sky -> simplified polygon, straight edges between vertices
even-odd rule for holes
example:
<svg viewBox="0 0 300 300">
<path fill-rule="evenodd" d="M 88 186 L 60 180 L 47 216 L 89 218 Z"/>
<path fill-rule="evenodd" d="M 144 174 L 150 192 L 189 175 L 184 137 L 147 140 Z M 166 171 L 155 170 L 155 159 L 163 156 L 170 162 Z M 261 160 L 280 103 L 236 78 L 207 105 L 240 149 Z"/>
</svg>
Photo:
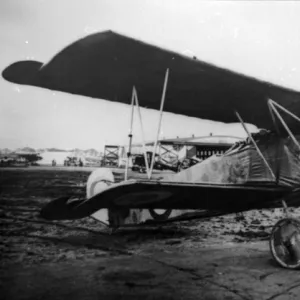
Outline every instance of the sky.
<svg viewBox="0 0 300 300">
<path fill-rule="evenodd" d="M 109 29 L 190 56 L 196 55 L 198 59 L 251 76 L 300 91 L 300 2 L 260 1 L 228 1 L 135 0 L 0 0 L 0 72 L 11 63 L 20 60 L 32 59 L 44 62 L 50 61 L 54 54 L 72 42 L 89 34 Z M 64 148 L 95 148 L 103 151 L 104 144 L 126 144 L 129 130 L 130 107 L 125 105 L 26 86 L 17 85 L 7 82 L 1 76 L 0 81 L 0 148 L 13 148 L 29 146 L 37 148 L 53 147 Z M 226 124 L 196 119 L 168 113 L 164 113 L 160 137 L 172 138 L 177 136 L 182 137 L 194 135 L 222 134 L 246 136 L 240 124 Z M 157 130 L 158 112 L 142 108 L 146 140 L 154 140 Z M 140 142 L 142 136 L 136 119 L 134 125 L 134 142 Z"/>
</svg>

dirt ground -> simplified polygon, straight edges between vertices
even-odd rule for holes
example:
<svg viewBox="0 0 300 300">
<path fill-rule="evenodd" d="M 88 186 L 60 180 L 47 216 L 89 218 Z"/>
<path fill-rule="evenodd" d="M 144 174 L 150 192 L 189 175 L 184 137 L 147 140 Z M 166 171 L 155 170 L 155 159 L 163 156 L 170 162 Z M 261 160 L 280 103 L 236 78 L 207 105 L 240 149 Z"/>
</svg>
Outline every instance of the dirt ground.
<svg viewBox="0 0 300 300">
<path fill-rule="evenodd" d="M 201 220 L 171 224 L 161 227 L 150 227 L 139 229 L 122 229 L 112 234 L 109 230 L 91 218 L 74 221 L 49 222 L 39 218 L 39 208 L 52 199 L 66 194 L 85 195 L 85 183 L 92 169 L 64 168 L 27 168 L 25 169 L 0 169 L 0 219 L 1 223 L 0 264 L 0 291 L 1 299 L 163 299 L 300 299 L 300 272 L 281 269 L 271 258 L 268 246 L 268 237 L 272 225 L 283 216 L 281 210 L 263 210 L 212 218 L 211 220 Z M 293 210 L 292 215 L 300 218 L 300 208 Z M 120 181 L 123 175 L 121 171 L 116 176 Z M 142 176 L 132 172 L 130 176 Z"/>
</svg>

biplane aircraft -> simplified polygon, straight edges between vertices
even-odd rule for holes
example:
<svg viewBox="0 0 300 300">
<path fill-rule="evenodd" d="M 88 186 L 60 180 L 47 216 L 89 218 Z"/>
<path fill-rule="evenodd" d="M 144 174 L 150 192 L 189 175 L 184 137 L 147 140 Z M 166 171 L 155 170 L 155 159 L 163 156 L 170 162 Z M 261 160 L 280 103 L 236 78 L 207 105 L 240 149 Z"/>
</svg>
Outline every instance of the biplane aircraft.
<svg viewBox="0 0 300 300">
<path fill-rule="evenodd" d="M 153 178 L 153 159 L 149 167 L 145 156 L 148 179 L 138 180 L 128 180 L 127 167 L 124 182 L 114 183 L 113 175 L 106 170 L 99 169 L 98 174 L 102 175 L 102 188 L 95 193 L 88 193 L 87 199 L 71 199 L 64 197 L 52 201 L 42 209 L 41 216 L 48 219 L 75 219 L 93 216 L 97 218 L 97 214 L 104 209 L 108 210 L 109 222 L 117 225 L 128 216 L 131 210 L 146 210 L 163 209 L 168 216 L 159 222 L 179 221 L 200 217 L 196 214 L 169 218 L 169 210 L 207 210 L 224 214 L 254 209 L 284 206 L 287 216 L 275 225 L 270 238 L 270 247 L 272 255 L 281 266 L 292 269 L 300 267 L 300 221 L 289 217 L 288 206 L 299 206 L 300 184 L 300 117 L 300 92 L 295 91 L 236 73 L 199 60 L 195 57 L 191 58 L 111 31 L 106 31 L 87 36 L 68 46 L 46 63 L 35 61 L 19 61 L 7 67 L 2 74 L 5 79 L 16 84 L 29 85 L 84 96 L 131 104 L 131 129 L 135 106 L 137 107 L 142 133 L 143 127 L 140 106 L 160 110 L 160 117 L 158 121 L 157 137 L 153 152 L 155 153 L 163 111 L 194 117 L 229 123 L 239 120 L 248 134 L 248 138 L 236 144 L 223 155 L 214 155 L 200 163 L 176 174 L 169 174 L 157 179 Z M 251 123 L 263 129 L 255 134 L 250 134 L 244 122 Z M 132 130 L 129 135 L 130 145 L 132 137 Z"/>
</svg>

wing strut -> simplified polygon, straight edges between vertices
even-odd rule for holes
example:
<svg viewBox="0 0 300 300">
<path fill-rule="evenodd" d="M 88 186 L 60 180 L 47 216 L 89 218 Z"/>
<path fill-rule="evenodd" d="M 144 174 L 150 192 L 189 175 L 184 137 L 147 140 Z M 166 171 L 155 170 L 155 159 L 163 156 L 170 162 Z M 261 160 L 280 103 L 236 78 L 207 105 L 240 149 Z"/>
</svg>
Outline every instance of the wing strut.
<svg viewBox="0 0 300 300">
<path fill-rule="evenodd" d="M 300 122 L 300 118 L 298 117 L 294 114 L 274 101 L 270 99 L 269 98 L 268 105 L 272 116 L 273 122 L 274 124 L 278 134 L 280 134 L 276 121 L 275 116 L 276 115 L 288 133 L 292 139 L 299 149 L 300 151 L 300 147 L 299 143 L 281 116 L 276 107 L 277 107 L 295 119 Z M 277 173 L 277 177 L 279 178 L 280 170 L 281 168 L 280 159 L 279 162 Z"/>
<path fill-rule="evenodd" d="M 237 117 L 241 123 L 249 138 L 253 144 L 257 151 L 260 156 L 264 162 L 268 169 L 274 180 L 275 182 L 276 180 L 276 178 L 273 171 L 272 170 L 269 164 L 263 155 L 259 148 L 257 144 L 250 133 L 246 127 L 244 122 L 238 112 L 237 111 L 235 112 Z"/>
<path fill-rule="evenodd" d="M 158 140 L 161 125 L 163 109 L 165 99 L 167 84 L 168 83 L 169 69 L 166 70 L 162 96 L 161 100 L 160 113 L 158 129 L 156 138 L 154 146 L 153 154 L 150 169 L 149 167 L 146 152 L 144 133 L 144 132 L 141 113 L 138 99 L 137 92 L 135 87 L 134 86 L 132 91 L 131 106 L 131 110 L 130 123 L 129 136 L 128 134 L 129 140 L 129 148 L 128 148 L 126 165 L 125 174 L 125 180 L 129 179 L 128 178 L 128 173 L 129 161 L 131 156 L 132 138 L 133 121 L 134 115 L 134 106 L 136 105 L 138 110 L 138 114 L 139 118 L 142 136 L 142 141 L 144 156 L 146 167 L 148 177 L 149 181 L 151 178 L 154 164 L 155 156 Z"/>
<path fill-rule="evenodd" d="M 131 110 L 130 121 L 129 136 L 128 134 L 129 140 L 129 145 L 127 155 L 126 165 L 125 172 L 125 180 L 129 179 L 128 178 L 128 173 L 129 161 L 131 156 L 132 138 L 133 121 L 134 113 L 134 100 L 135 100 L 134 96 L 135 96 L 134 92 L 135 90 L 133 86 L 133 88 L 131 100 Z"/>
<path fill-rule="evenodd" d="M 125 172 L 125 180 L 128 180 L 128 175 L 129 161 L 131 156 L 132 140 L 133 135 L 132 134 L 133 126 L 134 112 L 135 104 L 137 107 L 141 130 L 142 136 L 142 140 L 144 156 L 146 167 L 148 178 L 150 178 L 149 167 L 146 152 L 144 134 L 142 119 L 138 99 L 137 92 L 135 87 L 134 86 L 132 91 L 131 106 L 130 125 L 129 133 L 128 138 L 129 136 L 129 145 L 127 155 L 126 165 Z"/>
<path fill-rule="evenodd" d="M 278 111 L 276 107 L 280 108 L 283 111 L 295 119 L 300 122 L 300 118 L 274 101 L 270 99 L 269 99 L 268 103 L 272 110 L 276 115 L 288 133 L 291 138 L 298 147 L 300 151 L 300 145 L 296 138 L 287 125 Z M 274 117 L 273 120 L 275 123 Z"/>
<path fill-rule="evenodd" d="M 165 100 L 166 91 L 168 80 L 169 73 L 169 69 L 166 70 L 166 71 L 164 83 L 162 96 L 161 100 L 160 113 L 159 121 L 157 134 L 154 146 L 152 158 L 151 163 L 149 179 L 151 178 L 154 164 L 155 156 L 158 140 L 161 127 L 162 118 L 164 102 Z"/>
<path fill-rule="evenodd" d="M 144 132 L 142 118 L 139 103 L 136 88 L 135 90 L 135 86 L 133 91 L 136 104 L 138 111 L 139 118 L 141 130 L 142 136 L 142 141 L 144 156 L 146 167 L 148 177 L 150 180 L 151 175 L 150 174 L 149 166 L 146 151 L 145 140 L 144 136 Z"/>
</svg>

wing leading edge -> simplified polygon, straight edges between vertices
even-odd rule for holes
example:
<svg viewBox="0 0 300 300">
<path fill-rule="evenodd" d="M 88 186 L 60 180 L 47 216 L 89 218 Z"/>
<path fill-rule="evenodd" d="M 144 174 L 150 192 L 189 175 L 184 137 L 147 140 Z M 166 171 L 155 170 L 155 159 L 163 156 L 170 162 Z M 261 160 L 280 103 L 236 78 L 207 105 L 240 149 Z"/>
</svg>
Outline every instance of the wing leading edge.
<svg viewBox="0 0 300 300">
<path fill-rule="evenodd" d="M 111 31 L 105 31 L 88 36 L 73 43 L 57 54 L 46 64 L 34 61 L 19 61 L 7 67 L 2 74 L 5 79 L 13 83 L 29 85 L 85 96 L 130 104 L 132 86 L 135 85 L 139 94 L 141 106 L 158 110 L 162 90 L 162 86 L 165 70 L 169 67 L 170 73 L 164 111 L 200 118 L 231 123 L 237 121 L 234 110 L 238 111 L 243 118 L 245 122 L 254 124 L 261 128 L 272 129 L 273 125 L 268 109 L 267 100 L 271 98 L 297 115 L 300 115 L 300 92 L 294 91 L 249 77 L 194 59 L 121 35 Z M 287 123 L 295 133 L 300 133 L 298 123 L 288 117 Z"/>
</svg>

